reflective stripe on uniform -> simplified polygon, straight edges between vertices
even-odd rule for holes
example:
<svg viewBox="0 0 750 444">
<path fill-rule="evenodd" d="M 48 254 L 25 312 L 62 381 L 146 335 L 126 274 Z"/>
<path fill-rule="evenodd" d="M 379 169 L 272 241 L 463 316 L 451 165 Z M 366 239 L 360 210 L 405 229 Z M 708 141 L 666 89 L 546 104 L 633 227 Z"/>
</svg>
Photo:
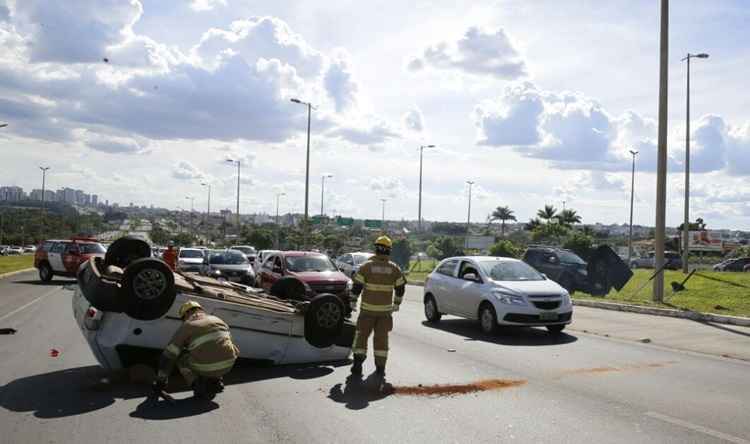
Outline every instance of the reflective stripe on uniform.
<svg viewBox="0 0 750 444">
<path fill-rule="evenodd" d="M 224 338 L 230 339 L 230 334 L 225 331 L 215 331 L 197 337 L 191 341 L 187 348 L 190 351 L 194 350 L 207 342 L 213 341 Z"/>
<path fill-rule="evenodd" d="M 358 283 L 362 284 L 366 284 L 365 283 L 364 275 L 363 277 L 359 272 L 357 273 L 356 273 L 353 280 Z"/>
<path fill-rule="evenodd" d="M 181 351 L 179 347 L 174 344 L 170 343 L 166 348 L 165 350 L 165 354 L 175 357 L 179 356 Z"/>
<path fill-rule="evenodd" d="M 190 362 L 190 367 L 195 370 L 205 372 L 209 372 L 223 370 L 229 368 L 233 366 L 235 362 L 234 358 L 230 359 L 213 363 L 204 364 L 202 363 Z"/>
<path fill-rule="evenodd" d="M 354 355 L 366 355 L 367 351 L 367 349 L 365 348 L 354 348 L 353 347 L 352 352 Z"/>
<path fill-rule="evenodd" d="M 383 305 L 371 304 L 362 301 L 360 308 L 363 310 L 377 312 L 387 312 L 392 311 L 392 305 L 390 304 Z"/>
<path fill-rule="evenodd" d="M 388 350 L 374 350 L 374 356 L 378 357 L 382 357 L 386 358 L 388 355 Z"/>
<path fill-rule="evenodd" d="M 368 283 L 364 285 L 366 290 L 375 291 L 388 292 L 392 292 L 394 288 L 393 285 L 385 285 Z"/>
<path fill-rule="evenodd" d="M 399 286 L 404 285 L 406 284 L 406 280 L 402 277 L 400 277 L 396 280 L 395 285 L 395 286 Z"/>
</svg>

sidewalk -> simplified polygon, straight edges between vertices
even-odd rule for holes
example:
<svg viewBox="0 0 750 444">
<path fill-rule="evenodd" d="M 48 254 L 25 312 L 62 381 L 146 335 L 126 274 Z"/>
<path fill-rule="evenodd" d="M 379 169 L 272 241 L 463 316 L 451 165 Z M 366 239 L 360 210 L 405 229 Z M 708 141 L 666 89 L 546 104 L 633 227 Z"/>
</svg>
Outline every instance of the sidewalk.
<svg viewBox="0 0 750 444">
<path fill-rule="evenodd" d="M 568 328 L 569 330 L 628 340 L 649 342 L 654 345 L 750 361 L 750 328 L 730 325 L 698 322 L 692 320 L 600 309 L 580 306 L 576 306 L 574 310 L 573 322 Z"/>
</svg>

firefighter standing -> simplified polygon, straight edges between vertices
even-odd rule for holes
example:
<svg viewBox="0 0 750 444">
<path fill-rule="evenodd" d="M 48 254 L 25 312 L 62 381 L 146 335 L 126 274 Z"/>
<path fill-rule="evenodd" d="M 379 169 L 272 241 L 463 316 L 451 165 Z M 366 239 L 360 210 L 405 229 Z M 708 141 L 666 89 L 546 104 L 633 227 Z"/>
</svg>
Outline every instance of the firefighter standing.
<svg viewBox="0 0 750 444">
<path fill-rule="evenodd" d="M 173 270 L 171 271 L 176 271 L 177 251 L 174 247 L 174 242 L 170 241 L 166 250 L 162 254 L 162 258 L 165 263 Z"/>
<path fill-rule="evenodd" d="M 233 367 L 239 351 L 233 342 L 227 324 L 217 317 L 206 314 L 201 305 L 194 301 L 188 301 L 180 307 L 179 314 L 184 322 L 177 331 L 161 356 L 157 378 L 154 384 L 154 389 L 161 390 L 166 386 L 167 379 L 175 364 L 187 383 L 193 388 L 195 397 L 201 399 L 212 399 L 216 393 L 223 391 L 222 376 L 228 373 Z"/>
<path fill-rule="evenodd" d="M 376 374 L 381 378 L 385 378 L 385 369 L 388 353 L 388 336 L 393 327 L 392 312 L 398 311 L 404 294 L 406 281 L 399 267 L 389 260 L 392 246 L 391 240 L 386 236 L 379 236 L 375 242 L 375 249 L 376 255 L 361 266 L 355 276 L 352 290 L 355 300 L 362 292 L 362 297 L 354 341 L 353 352 L 354 361 L 351 371 L 353 375 L 360 376 L 362 372 L 362 366 L 367 354 L 367 345 L 370 334 L 374 332 L 373 346 L 376 369 Z M 395 289 L 395 299 L 393 295 Z"/>
</svg>

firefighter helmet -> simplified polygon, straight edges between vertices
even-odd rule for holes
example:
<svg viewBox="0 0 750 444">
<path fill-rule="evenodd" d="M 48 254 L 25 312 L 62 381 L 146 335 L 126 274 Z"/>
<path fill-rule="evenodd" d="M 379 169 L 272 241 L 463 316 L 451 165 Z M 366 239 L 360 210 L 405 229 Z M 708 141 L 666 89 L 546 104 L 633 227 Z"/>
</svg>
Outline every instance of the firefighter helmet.
<svg viewBox="0 0 750 444">
<path fill-rule="evenodd" d="M 376 239 L 374 244 L 377 246 L 381 246 L 389 249 L 392 248 L 392 243 L 391 239 L 387 236 L 383 235 L 384 236 L 381 236 Z"/>
<path fill-rule="evenodd" d="M 187 313 L 193 309 L 202 309 L 202 306 L 198 303 L 194 301 L 190 300 L 182 305 L 179 310 L 179 314 L 180 318 L 184 318 Z"/>
</svg>

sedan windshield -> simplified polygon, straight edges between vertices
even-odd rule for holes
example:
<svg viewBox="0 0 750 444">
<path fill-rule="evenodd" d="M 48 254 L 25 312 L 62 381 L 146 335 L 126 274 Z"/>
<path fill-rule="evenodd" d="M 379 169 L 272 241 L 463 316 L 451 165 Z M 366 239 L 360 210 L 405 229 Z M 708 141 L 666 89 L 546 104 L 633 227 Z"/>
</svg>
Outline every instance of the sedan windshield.
<svg viewBox="0 0 750 444">
<path fill-rule="evenodd" d="M 544 280 L 544 277 L 534 269 L 525 263 L 520 261 L 509 261 L 483 260 L 478 262 L 485 274 L 493 280 L 500 281 L 535 281 Z"/>
<path fill-rule="evenodd" d="M 256 252 L 255 248 L 247 246 L 236 246 L 232 247 L 233 250 L 237 250 L 247 255 L 252 255 L 256 254 Z"/>
<path fill-rule="evenodd" d="M 367 261 L 367 260 L 373 256 L 373 254 L 360 254 L 356 255 L 353 255 L 353 259 L 355 264 L 358 265 L 362 264 Z"/>
<path fill-rule="evenodd" d="M 209 263 L 215 265 L 236 265 L 249 264 L 249 261 L 246 256 L 242 253 L 238 251 L 224 251 L 226 252 L 212 253 L 209 258 Z"/>
<path fill-rule="evenodd" d="M 199 250 L 180 250 L 179 257 L 184 258 L 203 258 L 203 253 Z"/>
<path fill-rule="evenodd" d="M 559 251 L 560 263 L 572 264 L 576 264 L 585 265 L 586 263 L 580 257 L 573 253 L 564 251 Z"/>
<path fill-rule="evenodd" d="M 327 256 L 319 255 L 314 256 L 290 256 L 285 258 L 288 270 L 294 272 L 308 272 L 313 271 L 317 272 L 330 271 L 336 271 L 337 269 Z"/>
</svg>

